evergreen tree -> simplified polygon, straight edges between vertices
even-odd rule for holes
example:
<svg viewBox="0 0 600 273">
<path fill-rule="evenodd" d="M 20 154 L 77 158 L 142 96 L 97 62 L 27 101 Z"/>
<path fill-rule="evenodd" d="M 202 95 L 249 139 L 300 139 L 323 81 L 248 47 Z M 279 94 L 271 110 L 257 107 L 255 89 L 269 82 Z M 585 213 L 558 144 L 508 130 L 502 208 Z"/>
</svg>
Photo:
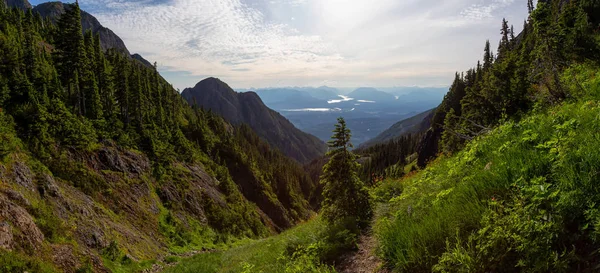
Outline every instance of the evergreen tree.
<svg viewBox="0 0 600 273">
<path fill-rule="evenodd" d="M 339 223 L 346 221 L 353 221 L 361 228 L 367 226 L 372 214 L 368 192 L 363 183 L 357 176 L 357 171 L 359 166 L 356 162 L 356 157 L 349 149 L 353 147 L 350 142 L 351 134 L 350 130 L 346 126 L 346 121 L 342 118 L 338 118 L 338 122 L 335 126 L 332 138 L 328 143 L 330 150 L 327 154 L 330 158 L 329 162 L 323 167 L 323 173 L 321 177 L 321 182 L 324 186 L 323 193 L 322 213 L 325 220 L 332 224 Z"/>
<path fill-rule="evenodd" d="M 67 85 L 75 76 L 74 71 L 79 71 L 80 74 L 84 69 L 85 53 L 83 36 L 81 22 L 81 11 L 77 2 L 65 8 L 65 12 L 57 22 L 58 30 L 55 40 L 56 41 L 55 45 L 56 49 L 54 53 L 57 68 L 62 80 L 63 85 Z"/>
<path fill-rule="evenodd" d="M 533 0 L 528 0 L 527 4 L 528 6 L 528 11 L 530 15 L 533 11 L 535 7 L 534 8 Z"/>
<path fill-rule="evenodd" d="M 491 52 L 491 48 L 489 40 L 487 40 L 486 43 L 484 50 L 484 57 L 483 70 L 486 71 L 490 68 L 493 62 L 493 53 Z"/>
</svg>

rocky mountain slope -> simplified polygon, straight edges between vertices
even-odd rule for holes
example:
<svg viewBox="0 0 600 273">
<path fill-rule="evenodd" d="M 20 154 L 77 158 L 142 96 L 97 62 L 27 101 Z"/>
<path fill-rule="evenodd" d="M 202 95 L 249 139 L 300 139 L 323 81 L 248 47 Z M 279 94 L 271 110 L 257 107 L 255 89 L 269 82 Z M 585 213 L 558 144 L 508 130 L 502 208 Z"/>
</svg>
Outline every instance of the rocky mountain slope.
<svg viewBox="0 0 600 273">
<path fill-rule="evenodd" d="M 79 7 L 75 4 L 65 10 L 71 16 L 59 17 L 68 28 L 58 30 L 39 19 L 29 17 L 20 9 L 6 10 L 0 5 L 0 40 L 8 42 L 0 44 L 0 147 L 0 272 L 120 272 L 124 270 L 138 272 L 153 262 L 177 253 L 214 248 L 237 238 L 259 238 L 285 229 L 310 217 L 312 212 L 308 202 L 316 186 L 300 165 L 266 143 L 247 126 L 232 125 L 214 113 L 193 108 L 153 68 L 123 54 L 102 50 L 102 34 L 99 41 L 81 35 L 82 23 L 78 19 Z M 86 56 L 66 63 L 66 56 Z M 25 37 L 25 43 L 16 42 Z"/>
<path fill-rule="evenodd" d="M 225 83 L 218 79 L 214 78 L 208 78 L 198 83 L 195 87 L 185 89 L 181 94 L 190 104 L 209 109 L 222 116 L 229 122 L 233 124 L 247 124 L 260 136 L 273 146 L 277 148 L 287 155 L 301 162 L 307 162 L 324 154 L 326 148 L 324 143 L 315 137 L 299 130 L 285 118 L 278 113 L 270 109 L 265 105 L 257 94 L 253 92 L 237 93 L 233 90 Z"/>
</svg>

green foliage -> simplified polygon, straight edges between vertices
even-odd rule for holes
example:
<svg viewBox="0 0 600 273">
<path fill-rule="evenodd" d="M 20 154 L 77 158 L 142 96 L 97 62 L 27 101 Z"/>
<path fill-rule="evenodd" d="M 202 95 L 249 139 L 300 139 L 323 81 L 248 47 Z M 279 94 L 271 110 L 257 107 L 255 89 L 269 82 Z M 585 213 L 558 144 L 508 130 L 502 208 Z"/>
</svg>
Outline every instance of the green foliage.
<svg viewBox="0 0 600 273">
<path fill-rule="evenodd" d="M 361 156 L 369 159 L 362 161 L 359 171 L 359 177 L 364 181 L 368 181 L 370 185 L 374 185 L 384 179 L 389 178 L 395 179 L 400 178 L 405 175 L 403 168 L 410 162 L 407 159 L 417 151 L 419 142 L 423 136 L 420 134 L 408 134 L 381 144 L 374 145 L 365 149 L 360 149 L 355 152 Z"/>
<path fill-rule="evenodd" d="M 335 270 L 331 267 L 324 265 L 321 263 L 318 255 L 321 250 L 323 243 L 314 243 L 307 246 L 299 247 L 295 250 L 290 258 L 286 259 L 285 269 L 284 273 L 324 273 L 335 272 Z"/>
<path fill-rule="evenodd" d="M 57 269 L 35 257 L 27 256 L 10 251 L 0 250 L 0 271 L 8 273 L 36 272 L 43 273 L 48 273 L 57 272 Z"/>
<path fill-rule="evenodd" d="M 598 169 L 600 141 L 596 133 L 600 126 L 598 102 L 593 101 L 566 104 L 528 117 L 518 123 L 510 122 L 496 129 L 489 135 L 471 143 L 454 157 L 440 160 L 424 171 L 402 182 L 403 192 L 390 200 L 388 212 L 377 222 L 376 231 L 381 243 L 381 253 L 391 267 L 401 270 L 421 272 L 480 272 L 515 271 L 538 272 L 571 272 L 577 268 L 591 268 L 596 257 L 596 238 L 598 190 L 593 185 L 598 182 L 595 174 Z"/>
<path fill-rule="evenodd" d="M 0 111 L 0 160 L 4 159 L 4 157 L 17 150 L 21 146 L 20 141 L 16 136 L 16 133 L 14 127 L 14 123 L 10 115 L 5 114 L 4 112 Z"/>
<path fill-rule="evenodd" d="M 288 270 L 316 270 L 304 272 L 332 272 L 330 267 L 323 264 L 322 254 L 327 244 L 323 236 L 326 231 L 326 225 L 320 218 L 316 218 L 275 236 L 260 240 L 248 240 L 239 242 L 231 248 L 200 254 L 190 258 L 182 259 L 176 266 L 166 269 L 166 272 L 193 272 L 197 273 L 212 272 L 271 272 L 284 273 Z"/>
<path fill-rule="evenodd" d="M 350 141 L 351 135 L 343 118 L 339 118 L 333 133 L 332 139 L 329 143 L 330 151 L 327 153 L 330 158 L 328 163 L 323 168 L 323 173 L 321 177 L 321 183 L 324 184 L 323 194 L 322 213 L 324 219 L 332 225 L 334 225 L 351 219 L 358 227 L 363 228 L 369 223 L 372 213 L 368 192 L 363 183 L 357 176 L 357 172 L 359 165 L 356 161 L 356 156 L 348 149 L 352 147 Z"/>
<path fill-rule="evenodd" d="M 439 152 L 450 154 L 460 150 L 465 143 L 487 132 L 489 128 L 500 124 L 508 119 L 516 120 L 532 109 L 534 105 L 554 105 L 581 93 L 581 88 L 570 89 L 565 85 L 565 79 L 561 77 L 562 71 L 573 64 L 589 62 L 597 63 L 600 52 L 597 31 L 597 15 L 592 13 L 598 9 L 595 1 L 561 1 L 540 1 L 534 11 L 533 3 L 529 3 L 531 17 L 525 24 L 523 32 L 517 37 L 512 34 L 507 21 L 503 19 L 501 31 L 502 36 L 497 56 L 492 53 L 488 40 L 484 49 L 483 64 L 469 70 L 464 74 L 457 74 L 454 82 L 432 120 L 432 128 L 442 132 L 422 147 L 434 147 L 436 151 L 430 152 L 421 151 L 422 157 L 419 162 L 427 162 Z M 574 74 L 567 80 L 574 80 L 578 77 Z M 582 82 L 580 77 L 573 83 L 578 84 Z M 435 147 L 436 141 L 440 141 L 439 147 Z"/>
<path fill-rule="evenodd" d="M 211 247 L 238 238 L 256 238 L 266 236 L 275 230 L 285 229 L 311 216 L 311 208 L 307 201 L 317 186 L 316 181 L 307 176 L 300 165 L 273 149 L 246 127 L 233 127 L 213 113 L 190 107 L 177 91 L 159 74 L 156 66 L 149 67 L 114 49 L 102 50 L 99 33 L 82 32 L 81 13 L 78 3 L 64 4 L 65 12 L 54 24 L 29 11 L 25 13 L 18 9 L 0 12 L 0 135 L 0 160 L 19 151 L 26 153 L 46 166 L 59 181 L 72 185 L 103 205 L 118 210 L 111 200 L 113 191 L 119 191 L 119 181 L 96 163 L 98 147 L 111 146 L 137 151 L 150 160 L 152 178 L 142 179 L 150 188 L 157 189 L 164 183 L 174 184 L 181 198 L 193 191 L 200 203 L 196 209 L 203 210 L 205 216 L 193 211 L 180 198 L 181 204 L 169 204 L 172 200 L 158 205 L 162 213 L 152 220 L 160 241 L 164 241 L 171 251 L 180 252 Z M 49 201 L 40 201 L 32 210 L 37 224 L 51 243 L 59 242 L 68 238 L 60 218 L 55 215 Z M 136 267 L 113 257 L 105 258 L 112 270 L 118 271 Z M 199 187 L 190 183 L 192 179 L 200 179 L 218 189 L 199 193 Z M 185 173 L 172 167 L 179 164 L 201 168 L 197 173 Z M 204 171 L 212 175 L 219 181 L 196 176 Z M 258 211 L 264 212 L 277 224 L 273 227 Z M 127 180 L 137 180 L 132 173 L 126 173 Z M 254 193 L 240 189 L 258 189 Z"/>
<path fill-rule="evenodd" d="M 33 212 L 32 214 L 35 218 L 35 222 L 37 227 L 42 231 L 45 237 L 49 242 L 56 243 L 62 242 L 66 238 L 68 229 L 61 219 L 55 214 L 53 210 L 52 205 L 45 201 L 39 201 L 33 208 Z"/>
</svg>

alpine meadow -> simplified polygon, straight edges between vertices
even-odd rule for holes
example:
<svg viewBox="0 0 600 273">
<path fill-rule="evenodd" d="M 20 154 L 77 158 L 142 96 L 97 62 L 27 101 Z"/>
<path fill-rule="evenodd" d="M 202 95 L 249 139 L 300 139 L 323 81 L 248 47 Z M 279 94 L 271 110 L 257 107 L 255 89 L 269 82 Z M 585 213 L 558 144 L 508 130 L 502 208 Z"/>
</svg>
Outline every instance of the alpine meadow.
<svg viewBox="0 0 600 273">
<path fill-rule="evenodd" d="M 600 272 L 600 0 L 461 0 L 449 1 L 229 0 L 194 0 L 142 1 L 98 0 L 44 3 L 39 0 L 0 0 L 0 272 L 88 272 L 143 273 L 174 272 L 314 273 L 433 272 Z"/>
</svg>

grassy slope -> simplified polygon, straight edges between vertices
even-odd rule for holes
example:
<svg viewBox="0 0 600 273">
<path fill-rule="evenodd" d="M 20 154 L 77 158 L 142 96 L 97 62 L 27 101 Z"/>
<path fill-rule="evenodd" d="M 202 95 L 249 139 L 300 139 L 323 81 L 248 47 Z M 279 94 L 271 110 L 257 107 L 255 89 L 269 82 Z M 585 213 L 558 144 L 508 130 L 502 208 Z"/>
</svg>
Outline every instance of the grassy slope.
<svg viewBox="0 0 600 273">
<path fill-rule="evenodd" d="M 319 235 L 324 228 L 324 223 L 318 218 L 312 220 L 297 226 L 276 236 L 260 240 L 255 240 L 243 242 L 238 246 L 225 250 L 200 254 L 193 257 L 182 260 L 174 267 L 168 268 L 165 272 L 179 272 L 183 273 L 187 272 L 202 273 L 225 272 L 304 272 L 290 270 L 291 265 L 289 257 L 290 252 L 294 251 L 295 246 L 306 246 L 314 243 L 319 240 Z M 328 272 L 328 268 L 315 265 L 310 272 Z M 306 266 L 301 270 L 307 270 Z M 307 261 L 307 263 L 312 263 L 312 261 Z"/>
<path fill-rule="evenodd" d="M 564 271 L 576 263 L 585 264 L 587 260 L 593 260 L 584 242 L 596 240 L 600 225 L 595 203 L 600 202 L 599 182 L 600 157 L 600 73 L 596 67 L 581 65 L 564 72 L 563 80 L 570 86 L 574 99 L 561 105 L 534 112 L 519 122 L 508 121 L 488 135 L 470 143 L 464 150 L 452 157 L 439 159 L 425 170 L 400 181 L 388 181 L 376 192 L 387 201 L 383 203 L 375 230 L 381 244 L 380 253 L 390 267 L 403 271 L 429 272 L 433 269 L 442 272 L 463 272 L 505 270 L 515 266 L 533 271 Z M 390 198 L 391 191 L 402 193 Z"/>
</svg>

